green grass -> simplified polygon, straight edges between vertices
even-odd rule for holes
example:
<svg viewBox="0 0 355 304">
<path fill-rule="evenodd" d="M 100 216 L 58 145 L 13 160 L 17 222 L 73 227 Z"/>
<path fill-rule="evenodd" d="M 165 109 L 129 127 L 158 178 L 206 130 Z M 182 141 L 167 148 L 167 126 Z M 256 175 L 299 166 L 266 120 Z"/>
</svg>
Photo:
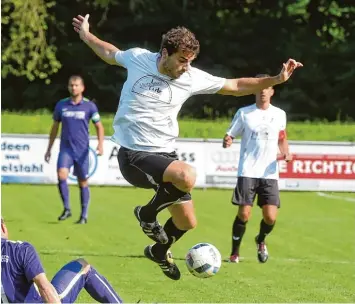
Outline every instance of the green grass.
<svg viewBox="0 0 355 304">
<path fill-rule="evenodd" d="M 290 140 L 330 141 L 355 141 L 355 123 L 341 123 L 337 122 L 333 123 L 289 122 L 287 127 Z M 43 134 L 48 134 L 52 121 L 52 115 L 46 111 L 33 113 L 21 113 L 2 112 L 1 118 L 2 120 L 2 133 Z M 201 120 L 181 119 L 179 123 L 180 125 L 180 137 L 189 138 L 222 138 L 230 123 L 228 119 L 223 119 L 214 121 L 208 120 Z M 102 116 L 102 121 L 104 125 L 106 135 L 110 136 L 112 132 L 113 115 L 106 114 Z M 96 134 L 93 127 L 91 124 L 91 134 Z"/>
<path fill-rule="evenodd" d="M 77 257 L 84 257 L 105 275 L 126 302 L 136 302 L 139 298 L 144 302 L 280 302 L 355 302 L 355 296 L 355 232 L 354 228 L 355 204 L 339 199 L 321 198 L 315 193 L 281 193 L 282 206 L 275 229 L 268 239 L 270 258 L 266 264 L 259 264 L 256 259 L 255 246 L 253 240 L 258 231 L 261 210 L 255 207 L 242 244 L 242 262 L 238 264 L 223 263 L 219 273 L 215 277 L 208 279 L 198 279 L 189 274 L 184 264 L 184 256 L 191 246 L 199 242 L 210 242 L 218 248 L 225 259 L 229 256 L 231 227 L 236 210 L 230 203 L 231 190 L 195 190 L 193 194 L 199 223 L 197 228 L 184 236 L 172 249 L 182 273 L 181 281 L 172 281 L 165 277 L 157 266 L 143 257 L 142 253 L 144 246 L 150 243 L 148 238 L 142 233 L 132 212 L 135 205 L 147 201 L 152 195 L 151 191 L 131 188 L 107 187 L 91 187 L 91 201 L 89 223 L 85 225 L 73 225 L 79 214 L 79 193 L 76 187 L 70 187 L 74 217 L 60 224 L 55 220 L 62 210 L 56 186 L 12 185 L 2 185 L 2 210 L 12 239 L 27 240 L 33 243 L 39 252 L 47 272 L 50 277 L 65 263 Z M 79 298 L 79 302 L 93 302 L 84 290 Z M 167 212 L 160 216 L 161 221 L 167 218 Z M 355 198 L 355 194 L 341 194 L 345 196 Z"/>
</svg>

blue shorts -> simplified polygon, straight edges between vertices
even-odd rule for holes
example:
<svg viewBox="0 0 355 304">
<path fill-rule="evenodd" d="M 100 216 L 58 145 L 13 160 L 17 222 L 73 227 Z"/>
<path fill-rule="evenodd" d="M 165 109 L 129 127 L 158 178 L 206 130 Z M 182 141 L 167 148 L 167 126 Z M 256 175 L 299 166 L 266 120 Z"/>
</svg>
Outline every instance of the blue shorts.
<svg viewBox="0 0 355 304">
<path fill-rule="evenodd" d="M 60 298 L 62 303 L 74 303 L 76 300 L 80 292 L 85 286 L 85 276 L 81 274 L 83 266 L 79 262 L 73 261 L 64 266 L 54 277 L 51 282 L 58 294 Z M 34 284 L 32 284 L 24 302 L 27 303 L 44 303 L 41 297 Z"/>
<path fill-rule="evenodd" d="M 63 168 L 67 168 L 69 169 L 73 166 L 74 166 L 73 175 L 77 177 L 77 178 L 81 180 L 85 180 L 88 178 L 89 168 L 89 150 L 83 153 L 78 156 L 73 154 L 73 152 L 69 150 L 63 149 L 64 150 L 60 150 L 58 157 L 57 165 L 57 169 Z"/>
</svg>

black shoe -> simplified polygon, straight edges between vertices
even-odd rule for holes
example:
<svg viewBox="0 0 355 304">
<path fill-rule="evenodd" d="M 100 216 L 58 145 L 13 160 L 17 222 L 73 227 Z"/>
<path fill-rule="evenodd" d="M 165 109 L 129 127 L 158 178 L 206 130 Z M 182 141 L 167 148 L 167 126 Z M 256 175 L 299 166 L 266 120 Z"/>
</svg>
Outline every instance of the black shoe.
<svg viewBox="0 0 355 304">
<path fill-rule="evenodd" d="M 144 253 L 145 257 L 158 264 L 161 269 L 166 276 L 173 280 L 179 280 L 181 276 L 181 274 L 177 266 L 174 262 L 170 251 L 168 251 L 165 257 L 165 259 L 161 260 L 153 256 L 152 251 L 151 252 L 152 245 L 148 245 L 144 250 Z"/>
<path fill-rule="evenodd" d="M 64 209 L 64 211 L 62 213 L 58 218 L 59 221 L 62 221 L 67 219 L 72 216 L 71 211 L 67 209 Z"/>
<path fill-rule="evenodd" d="M 147 223 L 141 220 L 140 216 L 139 214 L 142 207 L 138 206 L 134 209 L 134 213 L 141 226 L 143 231 L 147 236 L 153 240 L 158 243 L 164 244 L 168 243 L 169 240 L 167 235 L 163 228 L 159 223 L 158 221 L 153 222 L 151 223 Z"/>
<path fill-rule="evenodd" d="M 266 242 L 258 242 L 258 236 L 256 236 L 255 239 L 257 250 L 257 257 L 260 263 L 264 263 L 267 262 L 269 256 L 266 244 L 264 243 Z"/>
<path fill-rule="evenodd" d="M 87 224 L 87 219 L 83 217 L 82 217 L 75 223 L 78 224 Z"/>
</svg>

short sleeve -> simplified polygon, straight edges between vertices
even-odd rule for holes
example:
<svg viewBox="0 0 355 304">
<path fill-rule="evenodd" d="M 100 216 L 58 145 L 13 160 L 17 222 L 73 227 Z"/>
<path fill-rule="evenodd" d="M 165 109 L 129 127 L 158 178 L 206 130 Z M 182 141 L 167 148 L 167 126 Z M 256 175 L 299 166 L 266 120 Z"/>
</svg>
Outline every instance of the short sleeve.
<svg viewBox="0 0 355 304">
<path fill-rule="evenodd" d="M 205 94 L 213 94 L 219 91 L 224 86 L 226 79 L 224 78 L 214 76 L 210 74 L 199 69 L 191 67 L 192 85 L 192 95 Z"/>
<path fill-rule="evenodd" d="M 37 276 L 39 274 L 44 273 L 44 270 L 39 258 L 39 257 L 34 247 L 30 244 L 26 242 L 24 242 L 21 246 L 21 252 L 23 252 L 23 262 L 24 272 L 26 277 L 29 282 L 33 280 L 33 278 Z"/>
<path fill-rule="evenodd" d="M 53 114 L 53 120 L 58 121 L 56 122 L 61 122 L 61 102 L 58 102 L 55 107 Z"/>
<path fill-rule="evenodd" d="M 281 119 L 280 124 L 280 131 L 284 130 L 286 129 L 287 119 L 285 111 L 282 111 Z"/>
<path fill-rule="evenodd" d="M 240 135 L 243 130 L 243 118 L 242 111 L 239 109 L 235 115 L 226 133 L 227 134 L 233 137 Z"/>
<path fill-rule="evenodd" d="M 99 122 L 101 118 L 100 117 L 98 110 L 98 109 L 95 103 L 92 102 L 91 105 L 92 103 L 91 118 L 92 122 L 95 123 Z"/>
<path fill-rule="evenodd" d="M 146 49 L 136 48 L 132 48 L 125 51 L 118 50 L 115 55 L 115 61 L 120 65 L 127 69 L 128 69 L 131 63 L 133 58 L 138 56 L 138 55 L 148 51 L 144 50 Z"/>
</svg>

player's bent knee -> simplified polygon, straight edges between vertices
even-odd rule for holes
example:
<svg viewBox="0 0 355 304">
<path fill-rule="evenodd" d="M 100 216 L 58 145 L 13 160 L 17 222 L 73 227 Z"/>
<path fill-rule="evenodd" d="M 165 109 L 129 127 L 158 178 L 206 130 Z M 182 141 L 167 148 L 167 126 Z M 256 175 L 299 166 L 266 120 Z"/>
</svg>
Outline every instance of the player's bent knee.
<svg viewBox="0 0 355 304">
<path fill-rule="evenodd" d="M 184 188 L 183 190 L 187 192 L 190 192 L 193 188 L 195 184 L 196 180 L 196 171 L 193 167 L 189 166 L 187 166 L 182 170 L 180 171 L 179 178 L 179 184 Z"/>
<path fill-rule="evenodd" d="M 87 179 L 85 180 L 79 180 L 78 182 L 79 186 L 83 188 L 84 187 L 88 187 L 88 180 Z"/>
<path fill-rule="evenodd" d="M 263 217 L 266 224 L 271 225 L 273 225 L 276 221 L 276 216 L 272 215 L 264 215 Z"/>
<path fill-rule="evenodd" d="M 68 177 L 68 170 L 65 168 L 60 168 L 57 172 L 58 181 L 59 180 L 66 180 Z"/>
<path fill-rule="evenodd" d="M 75 260 L 77 262 L 81 264 L 82 265 L 82 269 L 84 273 L 87 273 L 90 269 L 91 266 L 90 265 L 86 260 L 82 258 L 79 258 Z"/>
<path fill-rule="evenodd" d="M 247 222 L 249 219 L 251 215 L 251 210 L 248 208 L 241 208 L 243 209 L 239 209 L 238 214 L 239 219 L 243 221 L 243 222 Z"/>
<path fill-rule="evenodd" d="M 168 167 L 164 173 L 163 182 L 168 182 L 172 183 L 175 187 L 184 192 L 190 192 L 194 186 L 196 181 L 196 172 L 194 168 L 187 164 L 181 161 L 173 161 Z"/>
</svg>

